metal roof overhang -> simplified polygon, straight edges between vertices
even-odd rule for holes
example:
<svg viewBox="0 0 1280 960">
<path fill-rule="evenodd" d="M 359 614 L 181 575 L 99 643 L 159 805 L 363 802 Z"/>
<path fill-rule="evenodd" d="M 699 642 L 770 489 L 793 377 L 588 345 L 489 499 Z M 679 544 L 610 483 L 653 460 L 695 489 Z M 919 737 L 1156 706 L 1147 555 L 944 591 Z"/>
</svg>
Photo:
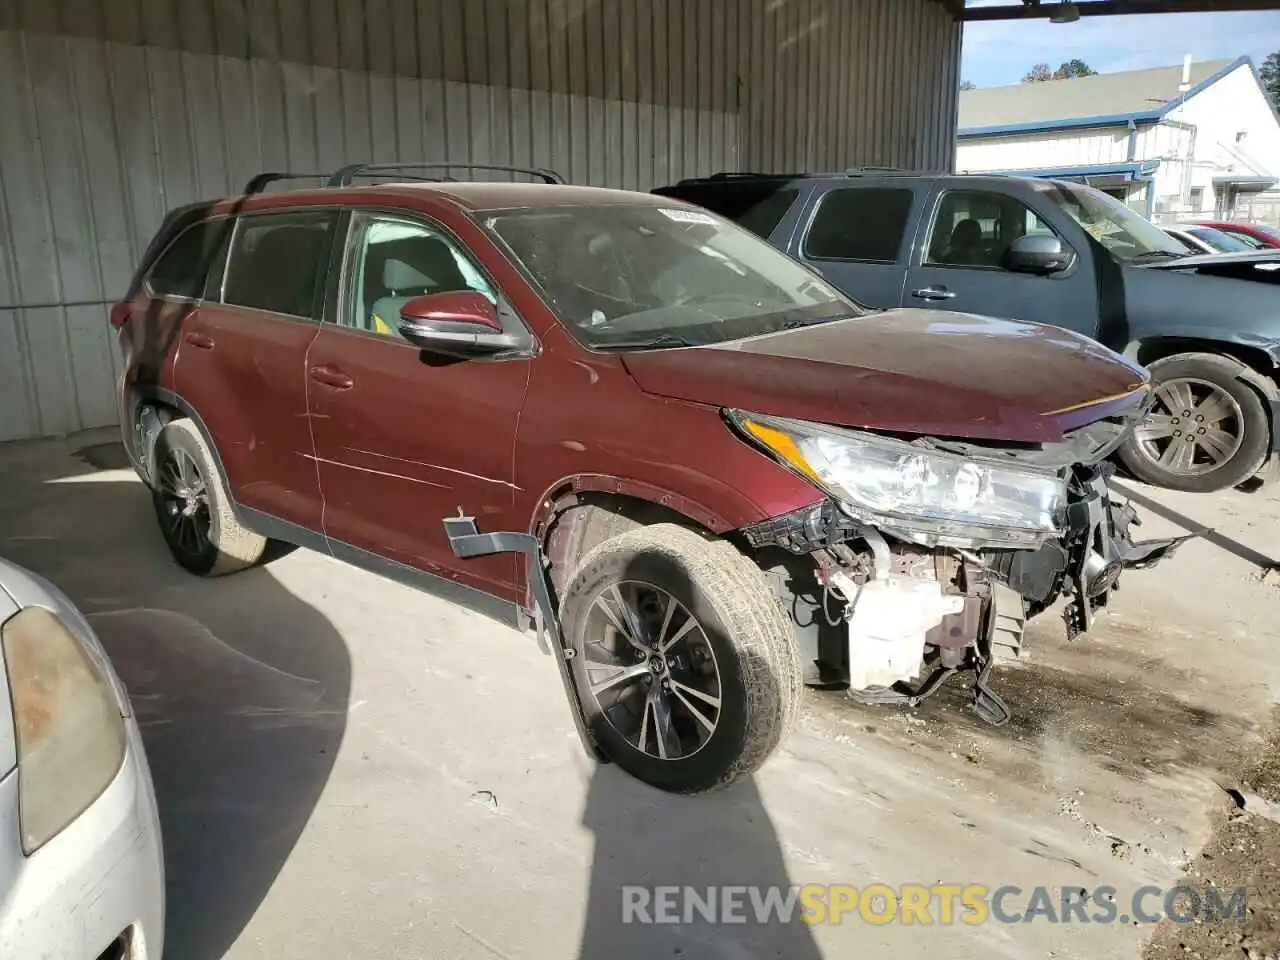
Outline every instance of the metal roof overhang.
<svg viewBox="0 0 1280 960">
<path fill-rule="evenodd" d="M 1280 9 L 1280 0 L 1079 0 L 1073 4 L 1080 17 L 1193 12 L 1230 12 Z M 944 5 L 958 21 L 968 22 L 1046 18 L 1052 17 L 1063 5 L 1057 0 L 1024 0 L 997 5 L 975 6 L 965 0 L 936 0 Z"/>
<path fill-rule="evenodd" d="M 1212 181 L 1215 185 L 1234 187 L 1239 193 L 1258 193 L 1268 191 L 1277 184 L 1277 177 L 1263 175 L 1222 173 L 1213 176 Z"/>
</svg>

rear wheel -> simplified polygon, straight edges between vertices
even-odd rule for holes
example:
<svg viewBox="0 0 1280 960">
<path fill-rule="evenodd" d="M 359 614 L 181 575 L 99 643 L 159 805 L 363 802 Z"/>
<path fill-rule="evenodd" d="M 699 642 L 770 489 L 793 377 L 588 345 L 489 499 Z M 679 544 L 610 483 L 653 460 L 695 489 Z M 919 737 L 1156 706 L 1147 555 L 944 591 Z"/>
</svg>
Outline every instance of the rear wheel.
<svg viewBox="0 0 1280 960">
<path fill-rule="evenodd" d="M 219 576 L 249 567 L 262 560 L 267 552 L 268 540 L 242 526 L 235 517 L 213 457 L 200 433 L 190 420 L 175 420 L 165 425 L 156 439 L 152 490 L 154 507 L 163 536 L 175 560 L 190 572 L 203 576 Z"/>
<path fill-rule="evenodd" d="M 1211 354 L 1183 354 L 1150 365 L 1155 385 L 1155 401 L 1148 419 L 1138 427 L 1120 451 L 1120 459 L 1133 474 L 1144 481 L 1177 490 L 1208 492 L 1238 485 L 1248 479 L 1264 464 L 1270 444 L 1269 418 L 1261 397 L 1237 376 L 1238 362 Z"/>
<path fill-rule="evenodd" d="M 803 682 L 790 627 L 759 569 L 732 545 L 672 524 L 659 524 L 625 533 L 599 544 L 584 557 L 563 594 L 562 619 L 566 639 L 576 653 L 571 664 L 589 726 L 599 745 L 617 765 L 649 784 L 671 792 L 694 793 L 718 788 L 754 771 L 783 740 L 797 712 Z"/>
</svg>

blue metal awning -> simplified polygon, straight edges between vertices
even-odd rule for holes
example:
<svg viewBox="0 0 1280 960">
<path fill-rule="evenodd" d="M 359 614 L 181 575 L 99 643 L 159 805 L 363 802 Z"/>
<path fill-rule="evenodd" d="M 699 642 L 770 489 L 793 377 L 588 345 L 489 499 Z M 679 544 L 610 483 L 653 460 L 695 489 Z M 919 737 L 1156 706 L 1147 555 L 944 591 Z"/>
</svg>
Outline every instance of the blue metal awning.
<svg viewBox="0 0 1280 960">
<path fill-rule="evenodd" d="M 998 175 L 1056 179 L 1085 179 L 1097 177 L 1119 178 L 1126 181 L 1146 180 L 1153 176 L 1159 165 L 1160 160 L 1062 167 L 1027 169 L 1009 169 L 993 171 L 969 171 Z"/>
</svg>

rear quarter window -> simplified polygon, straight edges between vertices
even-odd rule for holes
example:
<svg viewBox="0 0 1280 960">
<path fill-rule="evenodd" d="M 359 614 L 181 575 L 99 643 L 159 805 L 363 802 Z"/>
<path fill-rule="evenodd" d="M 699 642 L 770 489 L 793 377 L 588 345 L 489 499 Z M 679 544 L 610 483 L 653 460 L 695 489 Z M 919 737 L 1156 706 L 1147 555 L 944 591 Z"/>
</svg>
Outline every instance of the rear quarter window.
<svg viewBox="0 0 1280 960">
<path fill-rule="evenodd" d="M 187 227 L 164 249 L 147 275 L 147 285 L 153 295 L 198 299 L 205 295 L 206 284 L 211 274 L 220 273 L 225 254 L 225 246 L 230 233 L 231 222 L 228 218 L 199 222 Z"/>
<path fill-rule="evenodd" d="M 702 207 L 731 221 L 767 240 L 799 196 L 799 189 L 776 183 L 744 182 L 720 183 L 687 184 L 664 188 L 655 192 Z"/>
</svg>

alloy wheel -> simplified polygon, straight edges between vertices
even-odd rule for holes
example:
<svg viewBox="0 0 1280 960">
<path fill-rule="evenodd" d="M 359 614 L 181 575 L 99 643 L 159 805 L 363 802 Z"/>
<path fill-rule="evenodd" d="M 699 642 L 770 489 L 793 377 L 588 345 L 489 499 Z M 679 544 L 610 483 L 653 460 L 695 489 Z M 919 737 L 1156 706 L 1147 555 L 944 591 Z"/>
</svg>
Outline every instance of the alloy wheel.
<svg viewBox="0 0 1280 960">
<path fill-rule="evenodd" d="M 627 742 L 650 757 L 663 760 L 683 759 L 697 753 L 714 734 L 721 714 L 721 683 L 717 662 L 705 629 L 683 604 L 668 592 L 647 582 L 625 581 L 610 585 L 596 597 L 589 611 L 582 654 L 589 691 L 606 720 Z"/>
<path fill-rule="evenodd" d="M 1237 401 L 1222 388 L 1208 381 L 1194 378 L 1179 378 L 1160 382 L 1154 390 L 1155 401 L 1147 420 L 1134 431 L 1138 449 L 1152 463 L 1179 476 L 1198 476 L 1214 470 L 1231 460 L 1240 449 L 1243 439 L 1243 413 Z"/>
<path fill-rule="evenodd" d="M 163 505 L 163 518 L 174 542 L 184 551 L 193 556 L 203 553 L 211 542 L 211 518 L 207 485 L 193 457 L 182 449 L 174 448 L 169 450 L 161 465 L 160 476 L 160 492 Z"/>
</svg>

